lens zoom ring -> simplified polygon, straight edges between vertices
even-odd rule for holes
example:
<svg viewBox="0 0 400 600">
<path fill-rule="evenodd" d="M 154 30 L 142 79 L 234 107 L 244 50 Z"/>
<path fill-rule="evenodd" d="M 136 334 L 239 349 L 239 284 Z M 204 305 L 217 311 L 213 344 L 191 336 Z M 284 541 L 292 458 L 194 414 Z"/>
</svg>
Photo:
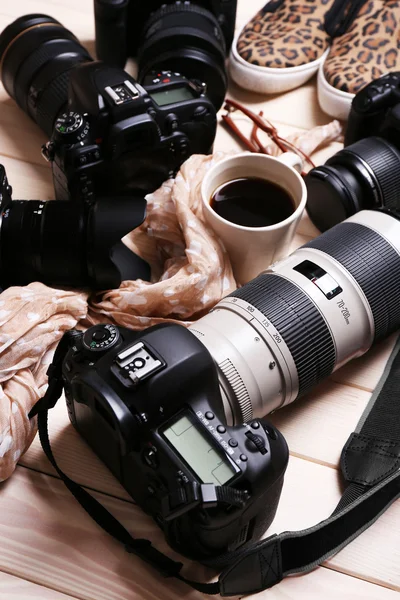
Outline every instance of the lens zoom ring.
<svg viewBox="0 0 400 600">
<path fill-rule="evenodd" d="M 384 139 L 375 137 L 361 140 L 341 152 L 346 153 L 350 151 L 364 160 L 369 166 L 379 184 L 381 190 L 383 205 L 388 208 L 393 208 L 400 207 L 400 156 L 396 148 Z"/>
<path fill-rule="evenodd" d="M 270 321 L 277 330 L 288 347 L 297 368 L 299 384 L 299 396 L 304 394 L 320 381 L 330 375 L 334 369 L 336 355 L 335 348 L 331 333 L 324 319 L 311 299 L 299 288 L 294 283 L 275 274 L 263 274 L 230 295 L 241 298 L 262 312 Z"/>
<path fill-rule="evenodd" d="M 364 292 L 371 309 L 375 325 L 375 341 L 383 338 L 400 327 L 400 304 L 399 300 L 400 278 L 400 256 L 387 240 L 373 230 L 361 224 L 345 222 L 337 225 L 324 234 L 308 243 L 303 247 L 314 248 L 324 252 L 337 260 L 353 277 Z"/>
<path fill-rule="evenodd" d="M 71 68 L 63 72 L 50 82 L 47 87 L 40 96 L 36 108 L 36 116 L 35 120 L 41 129 L 46 133 L 48 137 L 51 137 L 53 129 L 54 122 L 62 107 L 67 104 L 68 96 L 68 85 Z"/>
</svg>

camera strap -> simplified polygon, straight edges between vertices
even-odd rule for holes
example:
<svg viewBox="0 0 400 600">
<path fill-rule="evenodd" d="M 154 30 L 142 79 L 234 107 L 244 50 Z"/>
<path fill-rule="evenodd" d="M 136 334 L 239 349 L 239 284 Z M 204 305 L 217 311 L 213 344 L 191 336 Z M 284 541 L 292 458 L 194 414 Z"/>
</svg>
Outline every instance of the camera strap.
<svg viewBox="0 0 400 600">
<path fill-rule="evenodd" d="M 33 408 L 29 416 L 38 415 L 38 425 L 40 440 L 45 453 L 64 483 L 87 512 L 103 529 L 126 547 L 127 551 L 133 553 L 151 565 L 165 577 L 175 577 L 202 593 L 229 596 L 256 593 L 271 587 L 289 575 L 308 572 L 335 554 L 375 522 L 378 518 L 400 495 L 400 337 L 394 348 L 379 382 L 354 432 L 350 436 L 341 454 L 341 470 L 348 485 L 336 508 L 330 517 L 316 525 L 303 531 L 289 532 L 273 535 L 242 551 L 237 551 L 223 557 L 224 564 L 229 556 L 229 566 L 223 570 L 217 582 L 202 583 L 186 579 L 181 573 L 182 563 L 173 560 L 154 548 L 149 540 L 133 538 L 127 530 L 96 500 L 84 489 L 61 471 L 52 453 L 48 433 L 48 410 L 54 406 L 61 395 L 63 387 L 61 373 L 62 361 L 68 349 L 73 332 L 67 332 L 56 349 L 52 365 L 48 369 L 49 386 L 45 395 Z"/>
</svg>

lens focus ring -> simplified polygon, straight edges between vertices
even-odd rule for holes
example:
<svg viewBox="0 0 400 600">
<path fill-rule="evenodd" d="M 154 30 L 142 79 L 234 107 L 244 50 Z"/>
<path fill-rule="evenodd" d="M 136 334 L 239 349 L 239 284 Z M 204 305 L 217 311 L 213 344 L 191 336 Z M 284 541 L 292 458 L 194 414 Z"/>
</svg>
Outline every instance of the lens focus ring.
<svg viewBox="0 0 400 600">
<path fill-rule="evenodd" d="M 320 312 L 307 294 L 290 281 L 278 275 L 272 274 L 263 274 L 230 295 L 234 297 L 242 298 L 259 310 L 269 319 L 282 337 L 291 353 L 297 369 L 299 382 L 299 396 L 304 394 L 320 381 L 331 374 L 334 368 L 336 355 L 334 344 L 330 330 Z"/>
<path fill-rule="evenodd" d="M 369 227 L 356 223 L 346 222 L 336 226 L 321 236 L 307 243 L 304 247 L 313 248 L 326 253 L 338 261 L 352 276 L 360 286 L 366 297 L 371 309 L 375 325 L 375 341 L 385 337 L 397 329 L 400 318 L 400 303 L 398 297 L 398 292 L 400 284 L 400 256 L 388 241 Z"/>
<path fill-rule="evenodd" d="M 338 164 L 343 164 L 348 167 L 349 160 L 352 160 L 351 155 L 362 162 L 367 164 L 380 189 L 380 193 L 382 205 L 388 208 L 395 208 L 399 206 L 400 168 L 400 155 L 397 149 L 391 144 L 382 138 L 376 137 L 361 140 L 342 150 L 336 155 L 328 160 L 326 164 L 334 166 Z"/>
<path fill-rule="evenodd" d="M 70 74 L 70 69 L 63 72 L 54 79 L 43 92 L 37 100 L 35 115 L 35 121 L 44 132 L 50 137 L 52 133 L 54 122 L 61 109 L 66 103 L 66 98 L 68 98 L 68 86 Z"/>
</svg>

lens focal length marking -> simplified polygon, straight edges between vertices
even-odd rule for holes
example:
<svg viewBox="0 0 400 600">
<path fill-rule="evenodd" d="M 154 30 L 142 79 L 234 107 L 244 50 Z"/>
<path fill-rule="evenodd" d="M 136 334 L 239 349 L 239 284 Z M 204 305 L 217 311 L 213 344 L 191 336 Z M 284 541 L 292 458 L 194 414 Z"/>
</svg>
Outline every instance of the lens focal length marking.
<svg viewBox="0 0 400 600">
<path fill-rule="evenodd" d="M 282 390 L 282 401 L 279 408 L 292 402 L 296 399 L 299 390 L 297 381 L 292 378 L 292 373 L 297 373 L 297 369 L 291 353 L 287 345 L 278 331 L 262 312 L 247 302 L 239 298 L 228 296 L 218 303 L 217 308 L 224 308 L 236 313 L 247 321 L 262 337 L 275 357 L 277 365 L 281 368 L 283 377 L 285 384 L 285 390 Z"/>
</svg>

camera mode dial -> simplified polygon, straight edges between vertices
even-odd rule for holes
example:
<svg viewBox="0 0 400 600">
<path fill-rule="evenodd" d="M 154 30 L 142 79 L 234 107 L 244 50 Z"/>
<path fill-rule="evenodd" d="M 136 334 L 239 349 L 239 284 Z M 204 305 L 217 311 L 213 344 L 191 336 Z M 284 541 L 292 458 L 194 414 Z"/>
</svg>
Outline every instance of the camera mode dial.
<svg viewBox="0 0 400 600">
<path fill-rule="evenodd" d="M 81 141 L 87 137 L 89 130 L 89 123 L 80 113 L 69 111 L 70 112 L 65 112 L 58 117 L 55 123 L 55 130 L 58 138 L 64 142 L 77 142 Z"/>
<path fill-rule="evenodd" d="M 83 337 L 83 346 L 85 350 L 97 353 L 108 351 L 111 347 L 115 346 L 119 339 L 120 335 L 118 330 L 115 326 L 108 324 L 104 325 L 97 325 L 90 328 L 86 331 Z"/>
</svg>

